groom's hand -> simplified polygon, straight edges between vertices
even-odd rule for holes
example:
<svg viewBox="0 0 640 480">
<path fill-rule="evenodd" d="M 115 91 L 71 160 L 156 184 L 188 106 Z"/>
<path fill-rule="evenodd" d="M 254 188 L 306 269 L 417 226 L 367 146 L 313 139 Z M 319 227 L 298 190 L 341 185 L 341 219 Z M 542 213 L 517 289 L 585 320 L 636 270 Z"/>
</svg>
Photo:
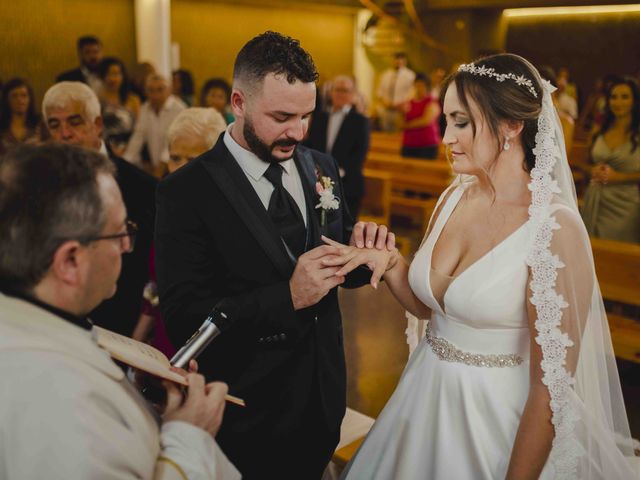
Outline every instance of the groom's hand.
<svg viewBox="0 0 640 480">
<path fill-rule="evenodd" d="M 378 225 L 373 222 L 364 222 L 360 221 L 354 225 L 349 245 L 359 248 L 375 248 L 379 250 L 386 249 L 390 251 L 395 250 L 395 234 L 389 231 L 385 225 Z"/>
<path fill-rule="evenodd" d="M 337 255 L 340 251 L 336 247 L 324 245 L 313 249 L 300 256 L 292 276 L 289 283 L 294 310 L 299 310 L 314 305 L 319 301 L 332 289 L 345 281 L 345 276 L 335 276 L 340 267 L 326 266 L 322 261 L 324 257 Z"/>
</svg>

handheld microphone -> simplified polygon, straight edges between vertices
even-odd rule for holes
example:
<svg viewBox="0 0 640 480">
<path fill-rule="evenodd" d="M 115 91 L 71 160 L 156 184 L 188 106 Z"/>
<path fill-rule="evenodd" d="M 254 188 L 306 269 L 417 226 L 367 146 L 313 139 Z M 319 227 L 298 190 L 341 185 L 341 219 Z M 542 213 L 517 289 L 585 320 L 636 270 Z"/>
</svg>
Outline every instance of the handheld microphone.
<svg viewBox="0 0 640 480">
<path fill-rule="evenodd" d="M 211 342 L 215 338 L 230 327 L 233 321 L 232 317 L 220 309 L 220 302 L 211 311 L 203 323 L 199 328 L 178 352 L 170 360 L 171 365 L 180 368 L 186 369 L 191 359 L 197 358 L 206 348 Z"/>
</svg>

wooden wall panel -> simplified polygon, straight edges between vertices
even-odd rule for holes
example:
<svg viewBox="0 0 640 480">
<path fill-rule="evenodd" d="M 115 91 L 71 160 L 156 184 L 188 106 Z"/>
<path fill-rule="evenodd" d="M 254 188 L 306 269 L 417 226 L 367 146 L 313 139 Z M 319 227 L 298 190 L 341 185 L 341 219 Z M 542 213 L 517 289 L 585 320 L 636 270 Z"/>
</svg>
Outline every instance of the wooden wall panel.
<svg viewBox="0 0 640 480">
<path fill-rule="evenodd" d="M 231 80 L 235 56 L 242 46 L 254 36 L 267 30 L 274 30 L 301 40 L 301 45 L 312 55 L 323 80 L 339 74 L 351 74 L 353 70 L 353 42 L 355 17 L 352 12 L 326 11 L 311 11 L 303 9 L 229 4 L 194 0 L 175 0 L 172 4 L 172 39 L 180 45 L 181 67 L 193 71 L 198 89 L 208 77 L 219 76 Z"/>
<path fill-rule="evenodd" d="M 506 46 L 507 50 L 524 56 L 537 65 L 548 65 L 556 69 L 564 66 L 569 67 L 573 80 L 577 83 L 583 100 L 591 89 L 595 78 L 610 73 L 636 75 L 640 70 L 640 55 L 637 50 L 640 43 L 640 13 L 615 14 L 541 17 L 518 17 L 509 19 Z"/>
<path fill-rule="evenodd" d="M 75 44 L 77 37 L 88 34 L 95 34 L 103 40 L 105 54 L 119 56 L 127 66 L 132 66 L 135 60 L 135 43 L 133 9 L 133 0 L 27 0 L 13 1 L 3 0 L 0 4 L 0 18 L 3 26 L 0 30 L 0 43 L 2 50 L 0 57 L 0 78 L 4 81 L 14 76 L 21 76 L 29 79 L 34 87 L 36 98 L 38 103 L 59 72 L 75 67 L 78 63 Z"/>
</svg>

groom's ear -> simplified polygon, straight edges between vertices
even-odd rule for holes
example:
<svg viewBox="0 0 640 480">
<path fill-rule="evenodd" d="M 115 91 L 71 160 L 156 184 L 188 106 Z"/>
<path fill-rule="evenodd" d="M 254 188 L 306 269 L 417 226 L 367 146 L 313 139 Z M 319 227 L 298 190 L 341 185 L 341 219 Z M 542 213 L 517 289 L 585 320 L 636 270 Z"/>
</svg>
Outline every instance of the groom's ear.
<svg viewBox="0 0 640 480">
<path fill-rule="evenodd" d="M 230 103 L 234 116 L 237 117 L 244 118 L 247 107 L 247 98 L 242 90 L 234 88 L 231 94 Z"/>
</svg>

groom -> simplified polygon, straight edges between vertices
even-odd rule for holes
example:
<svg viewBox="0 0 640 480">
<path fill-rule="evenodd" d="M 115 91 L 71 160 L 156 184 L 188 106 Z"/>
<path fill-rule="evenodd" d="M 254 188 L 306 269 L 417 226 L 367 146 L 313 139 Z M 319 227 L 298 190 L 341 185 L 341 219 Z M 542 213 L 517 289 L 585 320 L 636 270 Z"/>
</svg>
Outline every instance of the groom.
<svg viewBox="0 0 640 480">
<path fill-rule="evenodd" d="M 333 250 L 321 244 L 320 233 L 344 243 L 353 225 L 344 206 L 344 195 L 335 159 L 299 145 L 306 133 L 315 104 L 317 71 L 309 54 L 294 40 L 271 31 L 250 40 L 240 51 L 235 62 L 231 103 L 236 119 L 212 149 L 161 182 L 157 194 L 156 254 L 159 294 L 169 333 L 176 346 L 182 345 L 200 325 L 215 304 L 234 319 L 233 326 L 212 343 L 198 361 L 208 380 L 225 380 L 234 394 L 246 399 L 246 408 L 228 407 L 217 441 L 245 479 L 319 479 L 337 444 L 346 401 L 345 368 L 341 319 L 337 297 L 337 285 L 356 287 L 369 282 L 370 272 L 361 269 L 345 278 L 333 275 L 338 269 L 325 267 L 321 261 Z M 377 247 L 394 241 L 384 228 L 370 223 L 363 234 L 361 223 L 356 240 L 377 239 Z M 326 177 L 333 182 L 332 190 L 323 196 L 339 200 L 338 209 L 315 207 L 320 203 L 317 186 Z"/>
</svg>

